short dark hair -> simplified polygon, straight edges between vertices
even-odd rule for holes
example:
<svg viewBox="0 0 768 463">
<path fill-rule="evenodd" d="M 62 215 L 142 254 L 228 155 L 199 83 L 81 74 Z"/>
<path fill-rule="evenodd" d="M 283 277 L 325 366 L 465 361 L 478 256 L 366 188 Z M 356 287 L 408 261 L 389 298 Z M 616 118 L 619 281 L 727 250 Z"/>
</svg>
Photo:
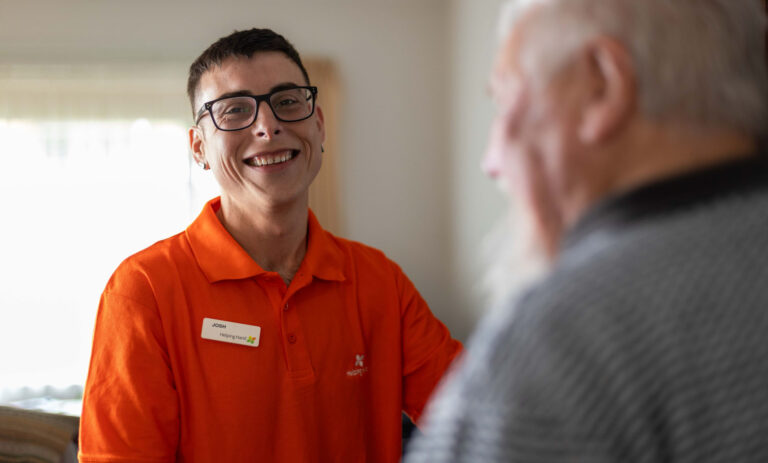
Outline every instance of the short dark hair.
<svg viewBox="0 0 768 463">
<path fill-rule="evenodd" d="M 194 106 L 197 88 L 202 75 L 212 67 L 221 65 L 224 60 L 230 57 L 241 57 L 251 58 L 254 53 L 275 51 L 283 53 L 299 67 L 308 85 L 310 84 L 309 77 L 298 53 L 291 43 L 281 35 L 269 29 L 253 28 L 249 30 L 236 31 L 229 35 L 221 38 L 206 49 L 190 66 L 187 87 L 187 92 L 192 108 L 193 118 L 196 110 Z"/>
</svg>

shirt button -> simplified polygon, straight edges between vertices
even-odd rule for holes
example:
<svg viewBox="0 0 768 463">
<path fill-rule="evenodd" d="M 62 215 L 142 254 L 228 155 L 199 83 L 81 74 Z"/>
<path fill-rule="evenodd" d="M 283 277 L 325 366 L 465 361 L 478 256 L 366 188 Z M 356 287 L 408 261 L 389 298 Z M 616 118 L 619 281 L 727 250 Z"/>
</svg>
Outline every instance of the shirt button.
<svg viewBox="0 0 768 463">
<path fill-rule="evenodd" d="M 287 338 L 288 342 L 292 344 L 296 342 L 297 338 L 296 338 L 295 334 L 292 333 L 287 336 Z"/>
<path fill-rule="evenodd" d="M 288 311 L 289 309 L 289 305 L 286 303 L 283 308 L 284 311 Z"/>
</svg>

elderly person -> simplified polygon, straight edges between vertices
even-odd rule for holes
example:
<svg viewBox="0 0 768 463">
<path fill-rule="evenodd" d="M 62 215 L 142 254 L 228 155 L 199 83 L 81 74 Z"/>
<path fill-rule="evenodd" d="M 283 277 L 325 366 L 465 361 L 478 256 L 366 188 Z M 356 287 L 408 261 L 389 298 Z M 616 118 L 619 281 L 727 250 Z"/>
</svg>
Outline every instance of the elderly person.
<svg viewBox="0 0 768 463">
<path fill-rule="evenodd" d="M 211 200 L 188 229 L 126 259 L 114 273 L 102 295 L 96 324 L 91 363 L 84 396 L 79 457 L 81 462 L 234 462 L 238 461 L 307 462 L 342 461 L 397 462 L 401 455 L 401 410 L 417 421 L 431 391 L 461 346 L 431 312 L 401 269 L 377 250 L 334 236 L 323 230 L 308 207 L 308 189 L 321 166 L 325 125 L 322 110 L 315 103 L 319 90 L 313 87 L 297 52 L 283 37 L 265 28 L 235 32 L 211 45 L 190 67 L 188 91 L 196 124 L 188 131 L 192 153 L 202 168 L 211 170 L 221 188 L 221 197 Z"/>
<path fill-rule="evenodd" d="M 768 132 L 768 80 L 764 51 L 766 22 L 761 2 L 754 0 L 542 0 L 513 2 L 506 10 L 502 27 L 503 39 L 489 85 L 498 108 L 484 165 L 490 177 L 501 179 L 510 196 L 523 202 L 551 265 L 548 273 L 521 297 L 495 310 L 474 335 L 462 361 L 428 409 L 424 438 L 416 441 L 406 462 L 768 462 L 768 232 L 768 154 L 761 146 Z"/>
</svg>

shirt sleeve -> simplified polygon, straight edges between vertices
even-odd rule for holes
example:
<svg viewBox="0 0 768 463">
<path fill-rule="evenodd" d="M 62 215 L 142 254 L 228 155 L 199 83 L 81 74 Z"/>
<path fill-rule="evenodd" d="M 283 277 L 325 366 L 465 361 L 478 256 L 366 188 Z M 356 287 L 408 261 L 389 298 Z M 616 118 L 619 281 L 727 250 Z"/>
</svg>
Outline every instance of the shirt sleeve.
<svg viewBox="0 0 768 463">
<path fill-rule="evenodd" d="M 401 314 L 403 369 L 403 411 L 418 425 L 424 408 L 431 394 L 455 358 L 462 348 L 461 343 L 453 339 L 445 325 L 434 316 L 425 302 L 412 283 L 395 264 L 401 303 Z"/>
<path fill-rule="evenodd" d="M 152 462 L 174 461 L 179 437 L 179 406 L 162 326 L 149 282 L 142 273 L 118 269 L 101 297 L 95 328 L 91 360 L 83 400 L 83 408 L 80 426 L 80 443 L 79 462 L 131 461 Z"/>
</svg>

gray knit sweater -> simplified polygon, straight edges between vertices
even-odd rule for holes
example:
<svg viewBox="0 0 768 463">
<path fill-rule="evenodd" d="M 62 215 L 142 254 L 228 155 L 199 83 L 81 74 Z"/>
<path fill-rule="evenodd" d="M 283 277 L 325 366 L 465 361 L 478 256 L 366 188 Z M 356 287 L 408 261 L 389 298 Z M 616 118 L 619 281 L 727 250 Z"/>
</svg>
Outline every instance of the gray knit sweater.
<svg viewBox="0 0 768 463">
<path fill-rule="evenodd" d="M 593 208 L 567 235 L 559 261 L 549 275 L 513 305 L 488 317 L 478 328 L 461 363 L 431 404 L 424 436 L 412 444 L 406 462 L 663 462 L 692 463 L 721 462 L 768 462 L 768 163 L 760 156 L 650 185 L 607 200 Z"/>
</svg>

